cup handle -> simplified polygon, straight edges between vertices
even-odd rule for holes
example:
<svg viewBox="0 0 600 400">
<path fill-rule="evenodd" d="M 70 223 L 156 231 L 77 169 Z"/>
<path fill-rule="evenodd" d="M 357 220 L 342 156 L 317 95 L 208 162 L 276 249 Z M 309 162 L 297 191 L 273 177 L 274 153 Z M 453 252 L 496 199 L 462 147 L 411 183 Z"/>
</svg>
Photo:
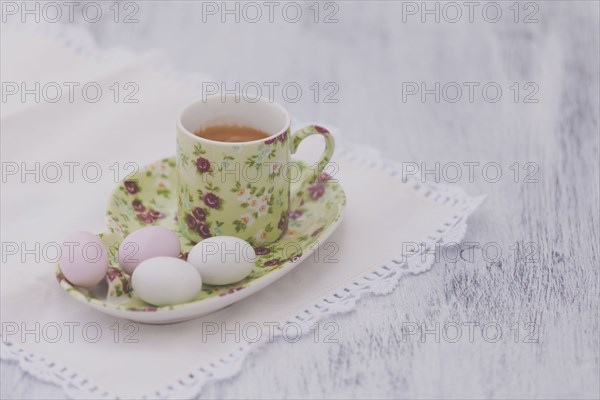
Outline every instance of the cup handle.
<svg viewBox="0 0 600 400">
<path fill-rule="evenodd" d="M 325 140 L 325 149 L 320 159 L 317 164 L 313 174 L 311 174 L 301 183 L 302 187 L 313 183 L 321 174 L 333 155 L 335 143 L 333 137 L 327 129 L 317 125 L 310 125 L 300 129 L 293 134 L 291 140 L 291 154 L 295 154 L 301 141 L 309 136 L 317 134 L 323 136 Z"/>
</svg>

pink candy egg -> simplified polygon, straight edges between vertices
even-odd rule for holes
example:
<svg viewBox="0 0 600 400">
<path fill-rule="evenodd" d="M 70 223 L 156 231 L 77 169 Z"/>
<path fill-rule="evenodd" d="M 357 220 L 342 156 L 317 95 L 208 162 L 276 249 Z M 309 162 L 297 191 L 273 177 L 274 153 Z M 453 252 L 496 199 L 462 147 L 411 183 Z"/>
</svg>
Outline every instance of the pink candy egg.
<svg viewBox="0 0 600 400">
<path fill-rule="evenodd" d="M 178 257 L 181 250 L 181 245 L 178 236 L 173 232 L 166 228 L 158 226 L 150 226 L 139 229 L 127 236 L 121 244 L 119 251 L 119 263 L 122 269 L 128 274 L 132 274 L 135 269 L 141 262 L 154 257 Z"/>
<path fill-rule="evenodd" d="M 60 269 L 67 280 L 72 284 L 77 286 L 88 287 L 95 285 L 105 278 L 108 267 L 108 253 L 104 244 L 98 236 L 89 232 L 83 231 L 79 231 L 68 236 L 63 242 L 59 264 Z"/>
</svg>

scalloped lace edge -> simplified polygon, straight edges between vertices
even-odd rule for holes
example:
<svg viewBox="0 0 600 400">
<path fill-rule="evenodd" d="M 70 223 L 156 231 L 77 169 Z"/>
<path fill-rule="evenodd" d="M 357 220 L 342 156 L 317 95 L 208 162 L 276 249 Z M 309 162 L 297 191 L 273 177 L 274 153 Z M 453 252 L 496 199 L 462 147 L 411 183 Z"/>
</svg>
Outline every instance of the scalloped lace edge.
<svg viewBox="0 0 600 400">
<path fill-rule="evenodd" d="M 423 273 L 431 269 L 435 260 L 433 249 L 440 245 L 451 245 L 460 243 L 466 234 L 467 219 L 484 200 L 485 196 L 470 197 L 461 188 L 440 184 L 421 183 L 415 177 L 403 178 L 400 163 L 382 158 L 379 152 L 373 148 L 345 143 L 336 147 L 336 157 L 357 165 L 379 170 L 397 179 L 401 184 L 408 184 L 418 193 L 436 203 L 447 204 L 456 208 L 456 213 L 422 243 L 419 252 L 394 257 L 385 264 L 375 268 L 335 290 L 283 322 L 294 322 L 301 327 L 300 335 L 306 334 L 315 323 L 326 317 L 353 311 L 359 299 L 365 294 L 384 295 L 391 293 L 403 276 Z M 0 359 L 16 361 L 21 369 L 41 380 L 58 385 L 70 398 L 90 398 L 101 399 L 118 398 L 117 394 L 104 390 L 70 369 L 32 353 L 9 342 L 2 340 L 0 344 Z M 234 351 L 212 363 L 192 368 L 186 376 L 159 389 L 146 394 L 141 398 L 192 398 L 199 394 L 206 383 L 232 377 L 239 373 L 247 356 L 267 343 L 267 340 L 239 345 Z M 81 28 L 68 32 L 63 29 L 40 29 L 36 27 L 34 31 L 51 36 L 84 57 L 104 59 L 109 52 L 97 48 L 87 31 Z M 194 82 L 194 78 L 189 75 L 182 75 L 168 66 L 157 64 L 156 68 L 168 77 L 174 77 L 183 82 Z M 280 337 L 282 333 L 275 331 L 275 337 Z"/>
</svg>

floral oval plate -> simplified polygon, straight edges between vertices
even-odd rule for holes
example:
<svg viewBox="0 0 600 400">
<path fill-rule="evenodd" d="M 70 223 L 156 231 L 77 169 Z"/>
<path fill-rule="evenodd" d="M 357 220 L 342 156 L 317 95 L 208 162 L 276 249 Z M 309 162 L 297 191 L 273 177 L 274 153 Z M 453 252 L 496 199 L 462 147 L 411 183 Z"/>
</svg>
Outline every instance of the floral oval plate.
<svg viewBox="0 0 600 400">
<path fill-rule="evenodd" d="M 145 323 L 168 323 L 182 321 L 202 316 L 216 311 L 245 298 L 262 289 L 283 276 L 310 255 L 336 228 L 341 220 L 346 201 L 344 192 L 339 183 L 324 173 L 309 187 L 292 187 L 291 206 L 286 234 L 279 240 L 271 245 L 254 247 L 258 256 L 256 264 L 249 276 L 237 283 L 221 286 L 204 285 L 199 295 L 191 302 L 172 306 L 154 307 L 135 296 L 128 277 L 118 266 L 118 249 L 121 242 L 130 233 L 147 225 L 161 225 L 178 233 L 178 225 L 176 219 L 177 207 L 175 158 L 166 158 L 143 168 L 113 190 L 107 210 L 108 231 L 100 235 L 109 250 L 111 264 L 105 281 L 89 289 L 73 286 L 65 279 L 57 264 L 56 275 L 61 287 L 76 299 L 106 314 Z M 179 235 L 182 246 L 181 258 L 185 258 L 194 243 Z M 306 164 L 298 163 L 304 174 L 312 173 Z"/>
</svg>

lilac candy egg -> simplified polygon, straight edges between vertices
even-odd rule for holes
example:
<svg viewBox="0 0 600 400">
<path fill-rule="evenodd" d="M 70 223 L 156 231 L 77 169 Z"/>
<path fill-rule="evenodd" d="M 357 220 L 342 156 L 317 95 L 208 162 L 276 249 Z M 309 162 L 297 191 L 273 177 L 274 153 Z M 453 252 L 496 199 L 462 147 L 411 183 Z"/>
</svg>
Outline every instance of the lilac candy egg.
<svg viewBox="0 0 600 400">
<path fill-rule="evenodd" d="M 127 236 L 121 244 L 119 250 L 119 263 L 122 269 L 127 273 L 131 275 L 135 269 L 141 262 L 154 257 L 178 257 L 181 250 L 181 246 L 178 236 L 173 232 L 166 228 L 158 226 L 150 226 L 139 229 Z"/>
<path fill-rule="evenodd" d="M 73 285 L 85 287 L 90 287 L 102 281 L 106 275 L 108 267 L 108 252 L 105 245 L 97 235 L 84 231 L 79 231 L 68 236 L 63 242 L 59 264 L 60 269 L 67 280 Z"/>
</svg>

